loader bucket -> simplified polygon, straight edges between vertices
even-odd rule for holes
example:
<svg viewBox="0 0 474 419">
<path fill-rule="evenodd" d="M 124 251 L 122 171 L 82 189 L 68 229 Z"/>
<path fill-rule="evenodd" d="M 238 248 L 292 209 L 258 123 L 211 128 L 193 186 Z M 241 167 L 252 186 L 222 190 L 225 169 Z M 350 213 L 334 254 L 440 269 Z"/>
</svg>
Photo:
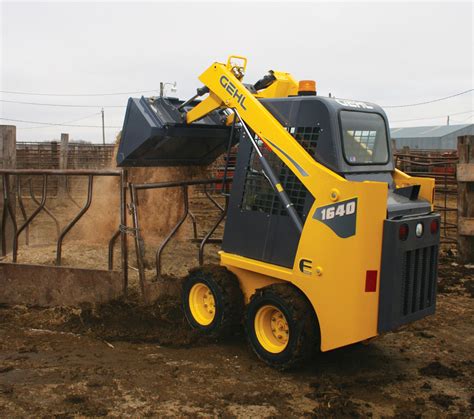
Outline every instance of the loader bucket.
<svg viewBox="0 0 474 419">
<path fill-rule="evenodd" d="M 186 124 L 183 114 L 186 109 L 179 111 L 178 107 L 182 102 L 177 99 L 165 98 L 149 99 L 142 97 L 141 99 L 129 98 L 117 156 L 117 165 L 121 167 L 174 166 L 203 166 L 211 163 L 226 150 L 231 130 L 222 121 L 222 116 L 214 112 L 197 122 L 190 124 Z"/>
</svg>

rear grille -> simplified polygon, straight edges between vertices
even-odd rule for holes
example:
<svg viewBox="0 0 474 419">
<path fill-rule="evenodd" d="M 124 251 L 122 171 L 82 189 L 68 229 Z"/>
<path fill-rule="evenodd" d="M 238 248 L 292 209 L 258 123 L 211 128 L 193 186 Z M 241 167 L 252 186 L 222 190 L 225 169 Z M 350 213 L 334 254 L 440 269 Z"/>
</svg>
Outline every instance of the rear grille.
<svg viewBox="0 0 474 419">
<path fill-rule="evenodd" d="M 433 314 L 436 307 L 436 289 L 439 242 L 439 234 L 426 233 L 419 238 L 414 234 L 409 235 L 406 240 L 399 240 L 399 232 L 402 224 L 407 224 L 411 232 L 415 232 L 417 224 L 422 223 L 426 228 L 435 219 L 439 221 L 439 214 L 429 214 L 421 216 L 399 219 L 388 219 L 384 221 L 384 232 L 379 297 L 379 308 L 378 329 L 379 333 L 386 332 Z"/>
<path fill-rule="evenodd" d="M 435 299 L 435 291 L 436 287 L 438 246 L 430 246 L 428 247 L 406 251 L 403 256 L 401 292 L 402 290 L 402 316 L 408 316 L 417 312 L 425 309 L 434 305 Z"/>
</svg>

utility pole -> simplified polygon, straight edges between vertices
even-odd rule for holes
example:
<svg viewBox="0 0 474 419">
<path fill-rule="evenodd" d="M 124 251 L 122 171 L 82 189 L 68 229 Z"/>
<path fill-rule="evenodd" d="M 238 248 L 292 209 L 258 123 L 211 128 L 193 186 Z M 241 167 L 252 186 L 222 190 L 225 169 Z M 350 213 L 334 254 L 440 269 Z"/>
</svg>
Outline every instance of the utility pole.
<svg viewBox="0 0 474 419">
<path fill-rule="evenodd" d="M 105 145 L 105 132 L 104 115 L 104 108 L 101 109 L 102 123 L 102 133 L 103 141 L 103 145 Z"/>
<path fill-rule="evenodd" d="M 160 97 L 164 97 L 165 95 L 165 89 L 166 85 L 172 86 L 171 87 L 171 92 L 176 92 L 176 88 L 177 84 L 176 81 L 172 83 L 170 82 L 160 82 Z"/>
</svg>

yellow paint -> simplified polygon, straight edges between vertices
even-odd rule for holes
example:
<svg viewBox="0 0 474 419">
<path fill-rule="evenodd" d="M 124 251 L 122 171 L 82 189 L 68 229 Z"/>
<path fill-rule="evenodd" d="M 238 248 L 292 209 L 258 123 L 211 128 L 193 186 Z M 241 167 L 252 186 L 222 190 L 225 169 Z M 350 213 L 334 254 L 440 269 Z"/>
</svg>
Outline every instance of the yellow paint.
<svg viewBox="0 0 474 419">
<path fill-rule="evenodd" d="M 214 320 L 215 314 L 215 300 L 212 291 L 204 283 L 196 283 L 190 290 L 188 302 L 191 314 L 197 323 L 203 326 L 208 326 Z"/>
<path fill-rule="evenodd" d="M 271 305 L 263 305 L 256 313 L 254 321 L 254 328 L 257 339 L 262 347 L 267 351 L 274 354 L 283 352 L 288 344 L 290 332 L 287 320 L 283 313 L 277 308 Z"/>
<path fill-rule="evenodd" d="M 228 115 L 226 119 L 226 122 L 225 122 L 227 126 L 231 126 L 236 118 L 236 115 L 233 113 L 232 113 Z"/>
<path fill-rule="evenodd" d="M 257 92 L 255 95 L 258 98 L 270 98 L 283 97 L 294 96 L 298 94 L 298 83 L 289 73 L 274 71 L 273 74 L 276 79 L 271 85 L 264 89 Z"/>
<path fill-rule="evenodd" d="M 275 185 L 278 192 L 282 192 L 283 190 L 283 188 L 281 184 L 279 183 Z"/>
<path fill-rule="evenodd" d="M 236 275 L 239 281 L 240 287 L 244 295 L 246 305 L 250 301 L 250 297 L 254 294 L 256 290 L 275 283 L 282 282 L 282 280 L 263 274 L 258 273 L 248 269 L 244 269 L 237 266 L 238 264 L 234 264 L 234 257 L 240 258 L 237 256 L 228 254 L 220 250 L 221 260 L 221 264 L 225 265 L 228 269 Z M 247 261 L 256 262 L 250 259 L 242 258 Z M 251 268 L 252 264 L 244 266 Z M 223 262 L 227 260 L 227 264 Z"/>
<path fill-rule="evenodd" d="M 221 99 L 212 92 L 210 92 L 208 96 L 186 114 L 186 119 L 187 123 L 194 122 L 204 117 L 211 112 L 225 105 L 223 104 Z"/>
<path fill-rule="evenodd" d="M 295 267 L 289 269 L 236 255 L 221 252 L 221 264 L 236 273 L 243 284 L 248 280 L 235 267 L 264 276 L 290 282 L 300 289 L 307 296 L 317 315 L 321 333 L 321 350 L 325 351 L 367 339 L 377 335 L 378 303 L 379 283 L 376 292 L 365 293 L 365 279 L 367 270 L 375 270 L 380 273 L 383 222 L 386 217 L 387 189 L 386 183 L 374 182 L 346 182 L 340 190 L 342 200 L 358 197 L 357 210 L 356 235 L 348 238 L 340 238 L 324 224 L 311 218 L 317 207 L 332 203 L 329 192 L 322 196 L 320 203 L 316 200 L 305 223 L 295 258 Z M 301 259 L 311 260 L 315 269 L 312 276 L 300 271 L 298 266 Z"/>
<path fill-rule="evenodd" d="M 433 208 L 434 201 L 434 197 L 435 179 L 431 178 L 421 177 L 413 177 L 397 169 L 393 173 L 393 177 L 396 187 L 401 187 L 413 185 L 420 185 L 420 191 L 419 196 L 424 199 L 431 203 Z"/>
<path fill-rule="evenodd" d="M 255 290 L 276 282 L 289 281 L 306 295 L 317 315 L 321 333 L 321 349 L 325 351 L 368 339 L 377 335 L 378 306 L 383 224 L 386 218 L 388 183 L 371 181 L 359 182 L 348 181 L 313 159 L 295 139 L 257 99 L 265 97 L 283 97 L 297 93 L 297 82 L 287 73 L 277 73 L 277 82 L 255 95 L 248 91 L 241 82 L 246 63 L 238 67 L 230 65 L 228 60 L 228 65 L 215 62 L 199 78 L 225 106 L 236 109 L 245 122 L 298 177 L 315 199 L 303 228 L 293 268 L 286 268 L 220 251 L 221 263 L 237 275 L 247 303 Z M 348 238 L 340 238 L 326 225 L 312 218 L 316 208 L 357 197 L 356 235 Z M 394 176 L 397 186 L 416 183 L 421 185 L 420 196 L 432 202 L 433 179 L 410 177 L 396 170 Z M 367 270 L 377 270 L 377 292 L 365 292 L 365 279 Z M 314 270 L 299 271 L 299 262 L 303 259 L 311 261 Z M 215 106 L 219 100 L 214 99 Z"/>
<path fill-rule="evenodd" d="M 236 55 L 231 55 L 230 57 L 229 55 L 226 66 L 230 71 L 238 70 L 237 71 L 243 73 L 241 74 L 245 74 L 245 72 L 247 64 L 247 58 L 242 56 Z M 241 65 L 237 64 L 240 61 Z"/>
<path fill-rule="evenodd" d="M 250 128 L 265 140 L 271 141 L 275 146 L 268 144 L 272 150 L 297 176 L 308 189 L 309 182 L 316 183 L 313 178 L 318 177 L 317 188 L 321 190 L 326 189 L 322 186 L 324 182 L 334 182 L 333 188 L 340 183 L 347 183 L 346 180 L 321 164 L 315 161 L 294 138 L 273 116 L 260 102 L 255 96 L 250 93 L 225 65 L 217 62 L 212 65 L 198 78 L 204 84 L 224 102 L 228 107 L 237 109 L 239 113 Z M 234 88 L 229 91 L 225 86 L 231 83 Z M 284 150 L 287 155 L 292 156 L 291 160 L 279 150 Z M 294 161 L 298 162 L 300 170 L 295 166 Z M 224 78 L 225 84 L 221 83 Z M 242 94 L 244 99 L 240 99 Z"/>
</svg>

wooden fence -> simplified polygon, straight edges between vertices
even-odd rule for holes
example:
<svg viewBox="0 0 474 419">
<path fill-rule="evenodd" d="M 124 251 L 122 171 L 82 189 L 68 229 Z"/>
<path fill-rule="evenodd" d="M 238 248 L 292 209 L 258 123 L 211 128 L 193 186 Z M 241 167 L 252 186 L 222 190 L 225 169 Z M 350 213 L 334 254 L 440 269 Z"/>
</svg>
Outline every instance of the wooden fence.
<svg viewBox="0 0 474 419">
<path fill-rule="evenodd" d="M 16 151 L 16 167 L 19 169 L 94 169 L 109 168 L 113 162 L 114 148 L 114 144 L 96 144 L 65 142 L 53 142 L 17 142 Z M 66 143 L 66 151 L 63 149 Z"/>
<path fill-rule="evenodd" d="M 458 245 L 461 261 L 467 263 L 474 263 L 474 135 L 458 137 L 458 147 L 459 163 L 457 167 L 458 193 Z"/>
</svg>

